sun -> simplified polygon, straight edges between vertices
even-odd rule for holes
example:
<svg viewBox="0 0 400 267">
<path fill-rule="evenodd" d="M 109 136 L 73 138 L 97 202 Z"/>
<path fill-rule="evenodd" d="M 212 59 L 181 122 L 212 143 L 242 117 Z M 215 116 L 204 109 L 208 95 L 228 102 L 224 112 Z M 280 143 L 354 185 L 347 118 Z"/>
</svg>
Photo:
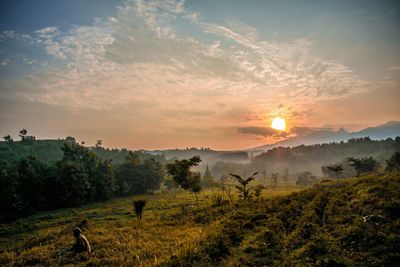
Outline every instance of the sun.
<svg viewBox="0 0 400 267">
<path fill-rule="evenodd" d="M 271 127 L 274 129 L 282 131 L 285 130 L 286 126 L 286 123 L 284 119 L 280 117 L 275 117 L 272 122 Z"/>
</svg>

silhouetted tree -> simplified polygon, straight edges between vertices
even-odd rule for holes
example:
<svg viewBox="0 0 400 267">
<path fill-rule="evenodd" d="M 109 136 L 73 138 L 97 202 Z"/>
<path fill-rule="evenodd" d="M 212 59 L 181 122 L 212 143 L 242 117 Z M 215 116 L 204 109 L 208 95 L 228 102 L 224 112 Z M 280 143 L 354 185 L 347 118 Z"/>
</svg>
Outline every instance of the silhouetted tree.
<svg viewBox="0 0 400 267">
<path fill-rule="evenodd" d="M 351 157 L 347 158 L 351 166 L 355 167 L 354 168 L 357 172 L 357 176 L 359 176 L 362 174 L 369 173 L 375 171 L 377 167 L 377 161 L 372 157 L 364 157 L 360 159 L 359 159 Z"/>
<path fill-rule="evenodd" d="M 330 171 L 334 173 L 336 178 L 339 179 L 339 177 L 341 173 L 343 170 L 343 168 L 341 164 L 337 163 L 335 164 L 334 164 L 326 166 L 326 168 Z"/>
<path fill-rule="evenodd" d="M 172 163 L 168 163 L 166 166 L 167 172 L 173 179 L 176 183 L 184 189 L 190 191 L 194 193 L 196 198 L 197 204 L 198 206 L 198 200 L 197 193 L 201 191 L 200 181 L 201 177 L 199 173 L 191 172 L 190 168 L 198 165 L 201 161 L 200 156 L 196 156 L 187 160 L 187 159 L 180 160 L 176 160 Z"/>
<path fill-rule="evenodd" d="M 239 192 L 240 197 L 244 199 L 243 200 L 249 199 L 251 196 L 251 190 L 254 188 L 248 187 L 248 186 L 250 182 L 256 178 L 255 176 L 259 173 L 257 171 L 250 176 L 246 178 L 244 175 L 244 177 L 238 176 L 240 175 L 230 173 L 231 178 L 235 179 L 240 185 L 236 187 Z"/>
<path fill-rule="evenodd" d="M 7 142 L 12 142 L 13 140 L 10 135 L 7 135 L 2 138 Z"/>
<path fill-rule="evenodd" d="M 97 140 L 95 146 L 96 148 L 100 148 L 102 145 L 102 140 Z"/>
<path fill-rule="evenodd" d="M 313 184 L 317 178 L 317 177 L 312 174 L 312 173 L 308 171 L 305 171 L 298 174 L 297 173 L 297 178 L 296 185 L 301 186 L 307 186 Z"/>
<path fill-rule="evenodd" d="M 386 171 L 393 171 L 395 170 L 400 171 L 400 152 L 397 152 L 393 154 L 390 159 L 386 161 L 387 166 L 386 167 Z"/>
<path fill-rule="evenodd" d="M 27 130 L 24 128 L 19 131 L 19 135 L 21 138 L 21 140 L 23 140 L 27 134 Z"/>
</svg>

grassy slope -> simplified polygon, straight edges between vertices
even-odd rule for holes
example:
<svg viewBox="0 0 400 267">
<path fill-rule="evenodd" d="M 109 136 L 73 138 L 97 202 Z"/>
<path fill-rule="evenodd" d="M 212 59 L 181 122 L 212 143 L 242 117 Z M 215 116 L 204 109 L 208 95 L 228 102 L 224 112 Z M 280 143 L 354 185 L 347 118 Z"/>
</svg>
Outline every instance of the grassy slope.
<svg viewBox="0 0 400 267">
<path fill-rule="evenodd" d="M 0 266 L 15 265 L 19 266 L 34 265 L 48 266 L 69 265 L 110 265 L 114 266 L 123 265 L 154 265 L 169 261 L 172 255 L 181 255 L 190 249 L 209 232 L 213 231 L 214 226 L 222 215 L 232 210 L 233 206 L 227 205 L 206 211 L 211 204 L 211 195 L 215 193 L 208 191 L 200 196 L 200 210 L 195 205 L 195 199 L 193 194 L 180 192 L 176 195 L 172 193 L 131 197 L 86 206 L 80 209 L 67 209 L 39 214 L 8 224 L 0 224 Z M 94 251 L 92 255 L 75 255 L 69 251 L 74 241 L 72 234 L 72 229 L 86 220 L 84 234 L 90 242 Z M 132 200 L 137 198 L 146 199 L 147 203 L 141 224 L 137 220 L 133 214 Z M 270 197 L 289 194 L 294 189 L 288 190 L 283 189 L 264 193 Z M 185 212 L 182 211 L 182 205 L 185 205 Z"/>
<path fill-rule="evenodd" d="M 372 175 L 360 178 L 349 179 L 344 182 L 332 182 L 314 187 L 310 189 L 284 197 L 276 198 L 271 201 L 262 201 L 238 204 L 237 209 L 227 215 L 214 231 L 200 241 L 197 247 L 188 251 L 179 257 L 172 259 L 165 265 L 216 266 L 396 266 L 400 261 L 400 175 L 398 174 Z"/>
<path fill-rule="evenodd" d="M 212 265 L 229 266 L 316 266 L 337 266 L 341 264 L 351 266 L 389 266 L 399 261 L 400 241 L 400 174 L 388 174 L 349 179 L 345 181 L 325 183 L 306 190 L 288 195 L 289 191 L 266 191 L 263 196 L 277 197 L 249 202 L 237 202 L 233 205 L 226 205 L 210 208 L 211 198 L 201 197 L 200 209 L 191 206 L 194 202 L 194 196 L 186 193 L 145 196 L 148 202 L 141 225 L 133 218 L 131 202 L 133 198 L 120 199 L 100 204 L 90 205 L 81 209 L 72 209 L 46 213 L 17 221 L 11 224 L 0 225 L 0 265 L 113 265 L 208 266 Z M 84 232 L 95 250 L 92 255 L 74 255 L 68 251 L 73 241 L 71 229 L 85 218 L 89 226 Z M 183 214 L 181 204 L 189 204 Z"/>
</svg>

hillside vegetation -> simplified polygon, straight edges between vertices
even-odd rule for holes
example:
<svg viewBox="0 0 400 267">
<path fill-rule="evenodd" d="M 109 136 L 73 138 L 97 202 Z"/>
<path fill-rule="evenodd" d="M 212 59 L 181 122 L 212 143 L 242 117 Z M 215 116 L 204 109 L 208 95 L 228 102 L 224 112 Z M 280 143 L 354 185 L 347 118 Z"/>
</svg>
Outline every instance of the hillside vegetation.
<svg viewBox="0 0 400 267">
<path fill-rule="evenodd" d="M 382 175 L 372 175 L 360 178 L 347 179 L 341 182 L 332 182 L 322 185 L 318 185 L 310 189 L 268 201 L 260 201 L 237 204 L 237 208 L 226 216 L 216 229 L 201 241 L 198 246 L 188 251 L 165 265 L 202 266 L 394 266 L 400 261 L 400 173 Z"/>
<path fill-rule="evenodd" d="M 375 174 L 358 178 L 344 179 L 339 182 L 333 181 L 317 185 L 312 188 L 288 195 L 289 191 L 275 190 L 264 191 L 261 198 L 245 201 L 236 200 L 233 204 L 215 201 L 215 193 L 208 192 L 200 196 L 200 207 L 196 208 L 193 194 L 188 193 L 149 195 L 140 197 L 147 201 L 142 222 L 135 219 L 133 213 L 132 200 L 139 197 L 118 199 L 100 204 L 94 204 L 78 209 L 68 209 L 40 214 L 11 223 L 0 225 L 0 266 L 40 265 L 47 266 L 75 264 L 80 265 L 206 266 L 312 266 L 390 266 L 399 261 L 400 227 L 400 173 L 387 174 Z M 73 243 L 72 228 L 78 225 L 82 227 L 93 248 L 93 254 L 74 255 L 69 249 Z"/>
</svg>

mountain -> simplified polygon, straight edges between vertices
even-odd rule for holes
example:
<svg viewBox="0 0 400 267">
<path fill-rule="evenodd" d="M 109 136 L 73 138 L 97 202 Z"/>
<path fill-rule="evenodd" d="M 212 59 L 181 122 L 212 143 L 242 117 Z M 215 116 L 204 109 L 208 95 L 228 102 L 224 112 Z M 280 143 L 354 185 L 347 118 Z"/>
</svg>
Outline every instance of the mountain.
<svg viewBox="0 0 400 267">
<path fill-rule="evenodd" d="M 389 137 L 394 138 L 398 136 L 400 136 L 400 122 L 396 121 L 391 121 L 384 124 L 374 127 L 370 127 L 357 132 L 352 133 L 350 138 L 356 138 L 365 137 L 369 136 L 372 139 L 377 139 L 377 140 L 389 138 Z"/>
<path fill-rule="evenodd" d="M 257 154 L 266 151 L 275 147 L 289 147 L 301 145 L 308 145 L 324 143 L 346 141 L 352 138 L 357 138 L 368 137 L 374 140 L 379 140 L 389 138 L 394 138 L 400 135 L 400 121 L 389 121 L 387 123 L 373 127 L 369 127 L 359 131 L 355 132 L 349 132 L 341 128 L 337 131 L 327 130 L 318 130 L 306 135 L 296 136 L 288 138 L 288 139 L 271 144 L 256 147 L 248 149 L 246 151 Z"/>
</svg>

